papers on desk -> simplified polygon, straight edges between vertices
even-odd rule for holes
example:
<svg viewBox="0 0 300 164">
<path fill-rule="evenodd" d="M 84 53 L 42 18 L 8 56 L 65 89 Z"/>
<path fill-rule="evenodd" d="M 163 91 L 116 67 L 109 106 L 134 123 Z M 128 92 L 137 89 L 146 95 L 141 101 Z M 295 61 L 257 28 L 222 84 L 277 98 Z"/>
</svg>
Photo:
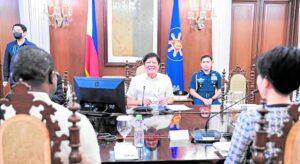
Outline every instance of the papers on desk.
<svg viewBox="0 0 300 164">
<path fill-rule="evenodd" d="M 170 147 L 184 147 L 188 146 L 190 142 L 189 139 L 189 135 L 188 130 L 171 130 L 169 131 L 170 143 Z"/>
<path fill-rule="evenodd" d="M 183 111 L 190 110 L 193 108 L 190 108 L 185 105 L 167 105 L 167 109 L 174 111 Z"/>
<path fill-rule="evenodd" d="M 138 152 L 135 146 L 130 142 L 129 143 L 123 142 L 117 142 L 115 146 L 114 147 L 115 159 L 118 160 L 125 160 L 138 159 Z"/>
<path fill-rule="evenodd" d="M 217 142 L 213 143 L 214 148 L 215 147 L 219 154 L 223 156 L 224 157 L 226 157 L 230 148 L 231 142 Z"/>
</svg>

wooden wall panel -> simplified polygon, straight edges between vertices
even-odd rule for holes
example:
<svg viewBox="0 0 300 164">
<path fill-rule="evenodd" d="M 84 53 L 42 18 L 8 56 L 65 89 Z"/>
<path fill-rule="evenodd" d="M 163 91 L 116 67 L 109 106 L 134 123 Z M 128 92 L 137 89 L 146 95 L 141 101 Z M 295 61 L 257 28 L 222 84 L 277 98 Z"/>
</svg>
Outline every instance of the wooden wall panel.
<svg viewBox="0 0 300 164">
<path fill-rule="evenodd" d="M 257 22 L 256 24 L 257 3 L 255 2 L 250 2 L 246 3 L 233 3 L 232 8 L 232 23 L 231 46 L 231 52 L 230 69 L 234 68 L 237 64 L 241 66 L 242 69 L 246 70 L 247 74 L 248 75 L 249 75 L 252 58 L 250 57 L 255 53 L 254 51 L 254 47 L 255 47 L 257 43 L 256 34 L 256 28 Z"/>
<path fill-rule="evenodd" d="M 20 22 L 19 12 L 18 5 L 18 0 L 0 0 L 0 26 L 1 24 L 0 31 L 0 56 L 1 67 L 2 65 L 3 66 L 3 62 L 6 45 L 7 43 L 12 41 L 14 40 L 12 32 L 12 26 L 15 24 Z M 8 86 L 4 88 L 4 93 L 6 93 L 10 90 L 9 85 Z M 1 85 L 0 89 L 2 90 L 2 83 L 2 81 L 0 85 Z M 3 79 L 3 73 L 0 74 L 2 75 L 1 79 Z M 2 66 L 1 70 L 3 69 L 3 67 Z M 3 96 L 3 92 L 1 96 Z"/>
<path fill-rule="evenodd" d="M 262 28 L 261 41 L 262 39 L 261 47 L 259 53 L 260 54 L 261 54 L 275 47 L 275 46 L 282 45 L 288 46 L 290 29 L 289 27 L 290 23 L 290 6 L 289 2 L 285 2 L 275 3 L 269 2 L 264 4 L 263 8 L 264 8 L 262 24 Z"/>
<path fill-rule="evenodd" d="M 50 50 L 55 62 L 56 69 L 62 74 L 66 68 L 69 72 L 69 80 L 73 82 L 73 76 L 84 75 L 84 62 L 85 44 L 85 40 L 87 13 L 87 1 L 75 0 L 72 1 L 73 13 L 72 21 L 70 26 L 63 28 L 59 28 L 55 29 L 54 27 L 50 26 Z"/>
</svg>

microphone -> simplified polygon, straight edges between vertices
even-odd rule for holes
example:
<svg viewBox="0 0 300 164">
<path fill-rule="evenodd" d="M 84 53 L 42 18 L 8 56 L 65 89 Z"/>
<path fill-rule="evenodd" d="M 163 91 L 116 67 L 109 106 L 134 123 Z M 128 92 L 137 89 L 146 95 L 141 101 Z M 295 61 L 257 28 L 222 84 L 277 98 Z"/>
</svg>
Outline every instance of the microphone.
<svg viewBox="0 0 300 164">
<path fill-rule="evenodd" d="M 152 111 L 152 108 L 148 106 L 144 106 L 144 98 L 145 90 L 146 86 L 143 86 L 142 101 L 142 102 L 141 106 L 140 106 L 133 108 L 133 111 L 136 112 L 148 112 Z"/>
<path fill-rule="evenodd" d="M 142 102 L 141 106 L 144 106 L 144 98 L 145 86 L 143 86 L 143 91 L 142 98 Z"/>
<path fill-rule="evenodd" d="M 238 100 L 234 103 L 230 105 L 222 110 L 216 113 L 207 119 L 205 125 L 204 129 L 196 130 L 192 132 L 192 134 L 194 141 L 199 142 L 213 142 L 219 140 L 221 137 L 221 133 L 215 130 L 207 130 L 208 128 L 208 124 L 209 120 L 218 115 L 224 112 L 229 109 L 243 100 L 247 98 L 255 95 L 258 91 L 258 89 L 257 89 L 253 91 L 248 95 Z"/>
<path fill-rule="evenodd" d="M 209 120 L 217 115 L 218 115 L 229 109 L 240 102 L 248 98 L 249 97 L 257 95 L 255 94 L 258 93 L 258 89 L 257 89 L 253 91 L 248 95 L 247 95 L 244 97 L 238 100 L 224 109 L 217 113 L 216 113 L 207 119 L 206 124 L 205 122 L 205 126 L 204 128 L 206 132 L 208 128 L 208 124 Z"/>
</svg>

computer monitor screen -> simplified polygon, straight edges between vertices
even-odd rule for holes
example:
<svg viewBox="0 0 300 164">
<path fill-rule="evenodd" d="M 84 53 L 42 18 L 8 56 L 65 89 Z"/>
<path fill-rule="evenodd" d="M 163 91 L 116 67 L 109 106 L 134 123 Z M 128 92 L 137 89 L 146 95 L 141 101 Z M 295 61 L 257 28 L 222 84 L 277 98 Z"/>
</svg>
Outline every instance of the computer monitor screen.
<svg viewBox="0 0 300 164">
<path fill-rule="evenodd" d="M 94 108 L 91 110 L 104 111 L 111 113 L 126 113 L 126 101 L 124 83 L 124 79 L 116 78 L 100 78 L 78 77 L 74 77 L 74 82 L 75 92 L 78 99 L 78 101 L 81 105 L 83 107 L 89 106 Z"/>
</svg>

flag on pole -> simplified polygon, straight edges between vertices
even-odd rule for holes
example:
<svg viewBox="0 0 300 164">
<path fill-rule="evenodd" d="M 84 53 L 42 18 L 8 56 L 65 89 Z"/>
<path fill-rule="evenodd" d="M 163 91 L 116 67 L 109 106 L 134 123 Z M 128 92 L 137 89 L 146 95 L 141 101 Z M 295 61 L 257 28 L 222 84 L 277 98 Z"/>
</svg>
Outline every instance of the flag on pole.
<svg viewBox="0 0 300 164">
<path fill-rule="evenodd" d="M 88 12 L 86 40 L 86 44 L 85 61 L 85 75 L 88 77 L 99 77 L 99 73 L 98 54 L 98 41 L 97 36 L 96 17 L 95 4 L 95 0 L 89 0 L 88 3 Z"/>
<path fill-rule="evenodd" d="M 180 21 L 179 6 L 178 0 L 174 0 L 173 7 L 172 17 L 170 29 L 168 45 L 167 62 L 166 71 L 172 82 L 173 87 L 174 91 L 179 90 L 184 90 L 184 78 L 183 59 L 182 38 Z"/>
</svg>

